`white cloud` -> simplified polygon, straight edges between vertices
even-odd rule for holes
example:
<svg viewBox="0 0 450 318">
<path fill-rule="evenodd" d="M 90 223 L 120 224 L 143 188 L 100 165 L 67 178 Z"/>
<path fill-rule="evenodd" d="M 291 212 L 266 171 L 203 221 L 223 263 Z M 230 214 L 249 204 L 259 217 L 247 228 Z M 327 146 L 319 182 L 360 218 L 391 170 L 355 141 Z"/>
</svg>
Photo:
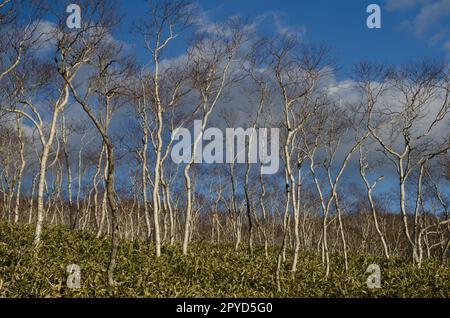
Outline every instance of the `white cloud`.
<svg viewBox="0 0 450 318">
<path fill-rule="evenodd" d="M 428 44 L 432 46 L 441 46 L 443 49 L 450 50 L 447 44 L 450 39 L 450 23 L 446 22 L 450 19 L 450 0 L 386 0 L 386 6 L 388 11 L 408 12 L 408 14 L 414 14 L 410 18 L 403 20 L 395 29 L 399 31 L 407 32 L 415 35 L 423 39 L 427 40 Z"/>
<path fill-rule="evenodd" d="M 300 39 L 302 39 L 306 33 L 306 28 L 303 26 L 289 26 L 285 21 L 282 14 L 281 14 L 277 12 L 274 12 L 271 14 L 274 26 L 277 33 L 282 36 L 294 36 Z"/>
<path fill-rule="evenodd" d="M 57 42 L 55 35 L 57 31 L 57 27 L 55 23 L 49 21 L 43 20 L 39 20 L 34 22 L 36 26 L 35 30 L 33 34 L 33 41 L 37 43 L 37 51 L 39 55 L 45 55 L 51 51 L 51 49 L 55 47 Z"/>
<path fill-rule="evenodd" d="M 270 25 L 273 32 L 279 36 L 295 36 L 302 40 L 306 32 L 306 28 L 301 25 L 289 25 L 286 21 L 284 13 L 276 11 L 271 11 L 257 16 L 252 19 L 252 22 L 245 25 L 246 31 L 251 33 L 259 30 L 264 26 Z M 222 34 L 226 33 L 221 24 L 213 21 L 210 17 L 215 13 L 212 11 L 199 10 L 195 22 L 200 31 L 209 34 L 216 34 L 219 32 Z"/>
<path fill-rule="evenodd" d="M 62 37 L 62 32 L 55 23 L 45 20 L 38 20 L 34 22 L 35 28 L 33 33 L 33 37 L 32 41 L 36 43 L 35 48 L 39 56 L 44 56 L 52 52 L 56 47 L 57 43 L 57 39 Z M 104 43 L 109 44 L 113 44 L 123 48 L 125 50 L 131 50 L 130 46 L 126 43 L 115 38 L 113 34 L 106 32 L 104 39 Z M 104 29 L 99 27 L 97 28 L 90 28 L 89 30 L 92 34 L 99 33 L 99 34 L 104 33 Z"/>
<path fill-rule="evenodd" d="M 386 0 L 386 6 L 388 11 L 403 11 L 414 8 L 415 7 L 420 4 L 421 5 L 425 4 L 430 2 L 430 0 Z"/>
<path fill-rule="evenodd" d="M 450 0 L 442 0 L 435 3 L 431 4 L 424 5 L 421 10 L 419 14 L 415 17 L 414 22 L 414 28 L 418 34 L 422 34 L 428 30 L 432 25 L 440 22 L 444 19 L 450 16 Z"/>
<path fill-rule="evenodd" d="M 414 122 L 414 127 L 412 127 L 413 137 L 424 135 L 442 107 L 444 102 L 445 90 L 437 90 L 435 96 L 431 97 L 426 104 L 421 107 L 421 115 L 418 120 Z M 361 94 L 357 88 L 358 83 L 351 80 L 346 80 L 340 82 L 332 83 L 328 88 L 329 96 L 333 99 L 341 101 L 342 105 L 359 103 L 362 99 Z M 396 112 L 404 111 L 404 105 L 408 103 L 403 92 L 388 83 L 389 88 L 384 93 L 380 95 L 376 106 L 375 113 L 387 109 L 391 112 L 393 117 Z M 448 139 L 448 120 L 450 120 L 450 114 L 447 114 L 443 120 L 433 128 L 429 136 L 438 139 L 443 137 Z M 375 87 L 381 84 L 375 82 L 371 84 Z M 396 121 L 392 121 L 389 125 L 396 125 Z"/>
</svg>

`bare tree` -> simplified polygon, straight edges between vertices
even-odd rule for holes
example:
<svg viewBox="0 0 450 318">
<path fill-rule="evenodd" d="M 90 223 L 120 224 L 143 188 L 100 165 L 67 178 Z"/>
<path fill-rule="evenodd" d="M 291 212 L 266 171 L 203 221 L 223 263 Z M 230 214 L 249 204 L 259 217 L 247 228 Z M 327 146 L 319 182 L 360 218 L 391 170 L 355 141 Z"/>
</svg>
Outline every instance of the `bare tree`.
<svg viewBox="0 0 450 318">
<path fill-rule="evenodd" d="M 67 71 L 60 73 L 76 101 L 82 108 L 100 134 L 106 151 L 106 165 L 105 169 L 106 197 L 111 214 L 111 228 L 112 244 L 109 264 L 107 274 L 109 286 L 117 285 L 113 277 L 119 240 L 118 207 L 115 196 L 115 165 L 114 146 L 108 131 L 112 115 L 123 103 L 122 97 L 129 91 L 125 84 L 133 75 L 133 69 L 132 64 L 121 56 L 121 49 L 120 45 L 110 40 L 108 36 L 112 28 L 117 25 L 118 21 L 115 15 L 115 3 L 111 2 L 96 5 L 98 20 L 91 23 L 85 23 L 88 29 L 78 33 L 74 43 L 82 40 L 82 36 L 86 37 L 83 46 L 84 50 L 91 54 L 95 53 L 96 58 L 89 55 L 80 60 L 81 65 L 89 64 L 93 69 L 94 74 L 90 80 L 83 98 L 79 94 L 78 90 L 73 83 L 74 78 L 69 76 Z M 99 115 L 94 114 L 93 97 L 99 107 L 104 106 L 103 110 L 98 111 Z M 71 61 L 62 60 L 66 63 Z"/>
<path fill-rule="evenodd" d="M 24 56 L 29 49 L 38 45 L 42 42 L 42 36 L 39 32 L 41 26 L 39 21 L 43 12 L 40 5 L 40 1 L 17 0 L 13 1 L 9 0 L 2 0 L 0 3 L 0 26 L 2 29 L 0 36 L 0 81 L 13 71 L 23 60 Z"/>
<path fill-rule="evenodd" d="M 300 217 L 301 166 L 305 156 L 304 152 L 296 150 L 297 138 L 306 123 L 307 119 L 311 117 L 323 103 L 320 92 L 320 80 L 328 75 L 329 57 L 328 50 L 324 47 L 300 46 L 295 37 L 289 36 L 268 44 L 267 49 L 271 58 L 270 64 L 281 100 L 283 115 L 281 123 L 284 133 L 283 151 L 285 186 L 286 184 L 286 195 L 283 224 L 284 228 L 284 237 L 281 252 L 283 257 L 279 260 L 285 259 L 285 255 L 291 207 L 293 212 L 295 246 L 291 272 L 296 273 L 300 243 L 299 227 Z"/>
<path fill-rule="evenodd" d="M 155 251 L 158 258 L 161 254 L 160 222 L 161 200 L 160 193 L 161 183 L 163 148 L 163 139 L 164 125 L 163 118 L 166 111 L 173 107 L 179 95 L 181 85 L 176 86 L 171 96 L 164 96 L 162 84 L 164 80 L 164 74 L 160 74 L 165 71 L 160 65 L 164 52 L 171 43 L 179 35 L 175 33 L 180 31 L 191 23 L 192 14 L 191 12 L 192 6 L 189 2 L 183 1 L 163 0 L 165 1 L 149 1 L 149 16 L 139 28 L 143 36 L 146 48 L 151 56 L 151 78 L 147 83 L 151 85 L 149 94 L 156 130 L 153 137 L 154 153 L 155 151 L 153 189 L 152 193 Z M 144 138 L 148 137 L 148 130 L 144 127 Z"/>
<path fill-rule="evenodd" d="M 366 160 L 366 154 L 363 149 L 363 145 L 360 145 L 359 150 L 359 155 L 360 153 L 359 159 L 360 175 L 364 182 L 367 192 L 367 196 L 370 206 L 374 223 L 375 228 L 378 235 L 382 244 L 385 257 L 388 259 L 390 258 L 388 246 L 385 238 L 378 221 L 377 211 L 374 199 L 372 194 L 378 182 L 380 182 L 384 177 L 380 177 L 376 179 L 374 183 L 370 183 L 367 177 L 366 172 L 369 165 Z"/>
<path fill-rule="evenodd" d="M 223 25 L 217 25 L 211 34 L 206 34 L 196 40 L 189 53 L 189 59 L 191 62 L 191 78 L 193 89 L 198 95 L 201 112 L 201 132 L 203 133 L 206 128 L 210 116 L 223 94 L 225 88 L 235 82 L 236 78 L 233 74 L 233 67 L 235 66 L 237 55 L 242 44 L 245 40 L 245 36 L 240 19 L 235 18 L 228 21 Z M 191 157 L 184 170 L 184 174 L 187 200 L 185 226 L 183 244 L 183 254 L 187 256 L 192 217 L 192 185 L 190 173 L 190 169 L 194 162 L 202 134 L 201 134 L 194 139 Z"/>
<path fill-rule="evenodd" d="M 366 101 L 367 121 L 367 127 L 373 137 L 382 148 L 385 155 L 395 166 L 399 183 L 399 209 L 402 216 L 404 234 L 409 243 L 414 263 L 421 265 L 422 238 L 419 220 L 419 212 L 422 193 L 422 181 L 425 165 L 436 157 L 448 153 L 449 147 L 449 139 L 448 135 L 441 136 L 441 141 L 437 141 L 439 136 L 431 137 L 448 117 L 450 89 L 447 71 L 445 66 L 433 62 L 423 61 L 423 62 L 404 66 L 391 70 L 387 79 L 389 87 L 383 95 L 392 94 L 397 98 L 398 102 L 381 103 L 377 88 L 377 84 L 372 82 L 377 75 L 371 67 L 363 64 L 360 69 L 360 73 L 364 76 L 364 89 Z M 406 203 L 407 199 L 406 184 L 412 176 L 416 171 L 416 190 L 413 217 L 413 232 L 411 234 Z M 434 110 L 432 105 L 436 105 Z"/>
</svg>

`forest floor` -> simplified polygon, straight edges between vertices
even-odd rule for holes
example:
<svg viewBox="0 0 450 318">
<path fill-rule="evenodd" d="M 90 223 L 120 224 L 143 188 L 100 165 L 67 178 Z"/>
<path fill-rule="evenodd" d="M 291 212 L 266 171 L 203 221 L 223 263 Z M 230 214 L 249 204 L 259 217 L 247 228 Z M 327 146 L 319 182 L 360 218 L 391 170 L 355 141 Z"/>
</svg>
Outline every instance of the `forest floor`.
<svg viewBox="0 0 450 318">
<path fill-rule="evenodd" d="M 0 297 L 147 297 L 151 298 L 168 297 L 241 297 L 245 298 L 286 297 L 450 297 L 450 267 L 429 260 L 419 269 L 404 261 L 396 259 L 390 261 L 364 256 L 350 256 L 350 272 L 344 273 L 341 257 L 333 256 L 330 278 L 324 279 L 324 269 L 319 256 L 301 253 L 297 272 L 294 279 L 289 271 L 289 258 L 285 263 L 282 275 L 282 292 L 277 292 L 274 272 L 276 254 L 274 250 L 267 260 L 262 250 L 256 250 L 253 257 L 248 256 L 245 249 L 236 253 L 231 246 L 206 243 L 191 245 L 189 256 L 183 258 L 179 246 L 164 246 L 162 256 L 158 259 L 144 242 L 120 241 L 115 278 L 121 285 L 109 289 L 106 283 L 106 272 L 111 244 L 107 238 L 97 239 L 91 234 L 78 231 L 72 232 L 62 227 L 45 228 L 43 238 L 43 245 L 36 254 L 30 246 L 33 236 L 33 228 L 26 225 L 13 225 L 0 221 Z M 66 269 L 69 264 L 77 264 L 81 269 L 81 289 L 68 289 L 66 282 L 67 276 Z M 381 267 L 382 283 L 380 289 L 369 289 L 366 282 L 369 275 L 366 270 L 370 264 L 377 264 Z"/>
</svg>

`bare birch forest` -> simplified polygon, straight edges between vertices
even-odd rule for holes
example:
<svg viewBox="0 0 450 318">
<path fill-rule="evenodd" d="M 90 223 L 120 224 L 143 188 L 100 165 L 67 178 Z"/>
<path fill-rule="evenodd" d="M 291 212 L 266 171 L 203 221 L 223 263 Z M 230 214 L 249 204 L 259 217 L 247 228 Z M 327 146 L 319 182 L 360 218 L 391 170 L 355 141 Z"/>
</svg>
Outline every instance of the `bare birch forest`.
<svg viewBox="0 0 450 318">
<path fill-rule="evenodd" d="M 145 11 L 131 23 L 124 23 L 119 1 L 79 0 L 83 20 L 80 29 L 67 28 L 66 2 L 43 0 L 0 0 L 0 296 L 60 295 L 67 264 L 81 264 L 83 296 L 103 295 L 98 287 L 133 296 L 226 295 L 272 296 L 327 295 L 314 292 L 302 293 L 302 282 L 312 279 L 326 291 L 338 278 L 344 286 L 357 284 L 348 295 L 358 295 L 365 286 L 368 264 L 381 264 L 383 276 L 393 284 L 385 295 L 403 295 L 392 273 L 421 278 L 409 285 L 410 293 L 418 285 L 435 291 L 431 294 L 449 297 L 450 221 L 449 214 L 450 182 L 450 66 L 442 61 L 420 59 L 401 66 L 364 61 L 353 66 L 348 81 L 338 82 L 335 77 L 339 63 L 326 43 L 307 43 L 295 35 L 269 36 L 259 33 L 254 21 L 236 16 L 204 24 L 193 3 L 173 0 L 148 1 Z M 244 128 L 247 138 L 232 141 L 234 161 L 229 163 L 199 163 L 198 156 L 219 141 L 209 134 L 193 136 L 185 162 L 177 165 L 172 158 L 181 139 L 174 134 L 182 128 L 192 131 L 197 120 L 202 134 L 212 127 L 218 130 Z M 273 174 L 263 174 L 265 163 L 250 163 L 251 147 L 257 145 L 280 157 L 279 169 Z M 228 278 L 213 267 L 230 266 L 236 271 L 235 288 L 223 285 L 219 293 L 197 286 Z M 212 155 L 220 157 L 231 150 L 221 140 Z M 174 265 L 187 279 L 162 283 L 175 272 Z M 273 128 L 279 128 L 279 142 L 274 146 Z M 131 34 L 132 41 L 122 41 L 123 33 Z M 266 132 L 255 142 L 255 130 Z M 13 288 L 20 282 L 26 287 L 20 292 Z M 195 286 L 188 292 L 176 284 Z M 22 265 L 45 273 L 28 272 Z M 149 284 L 160 293 L 145 291 Z M 56 273 L 46 272 L 47 263 Z"/>
</svg>

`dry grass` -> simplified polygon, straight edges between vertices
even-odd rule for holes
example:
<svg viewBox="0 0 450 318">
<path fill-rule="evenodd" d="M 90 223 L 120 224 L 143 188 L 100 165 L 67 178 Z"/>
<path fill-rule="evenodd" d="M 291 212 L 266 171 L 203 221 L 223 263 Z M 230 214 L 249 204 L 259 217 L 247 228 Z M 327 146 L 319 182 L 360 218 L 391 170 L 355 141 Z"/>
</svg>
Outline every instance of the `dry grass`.
<svg viewBox="0 0 450 318">
<path fill-rule="evenodd" d="M 231 247 L 224 245 L 192 245 L 190 257 L 183 257 L 178 246 L 171 247 L 165 246 L 160 260 L 155 258 L 152 250 L 142 242 L 121 242 L 117 260 L 116 279 L 121 285 L 112 289 L 108 287 L 105 280 L 109 251 L 109 239 L 95 239 L 91 234 L 80 232 L 71 232 L 63 227 L 47 228 L 44 233 L 42 248 L 36 253 L 30 247 L 33 235 L 33 228 L 22 225 L 18 226 L 0 222 L 0 297 L 189 297 L 391 297 L 450 297 L 450 269 L 435 262 L 426 262 L 421 269 L 415 268 L 408 262 L 400 260 L 393 260 L 389 262 L 371 257 L 355 256 L 350 257 L 350 270 L 347 274 L 343 271 L 341 258 L 334 256 L 331 276 L 328 280 L 324 279 L 324 269 L 319 258 L 314 255 L 301 254 L 297 273 L 293 279 L 289 271 L 289 260 L 287 260 L 282 279 L 283 292 L 277 293 L 274 278 L 275 253 L 267 260 L 259 250 L 252 259 L 243 251 L 235 253 Z M 378 290 L 369 290 L 366 285 L 366 267 L 372 263 L 378 263 L 382 269 L 382 288 Z M 81 268 L 82 280 L 81 289 L 75 290 L 66 287 L 66 266 L 70 264 L 78 264 Z"/>
</svg>

